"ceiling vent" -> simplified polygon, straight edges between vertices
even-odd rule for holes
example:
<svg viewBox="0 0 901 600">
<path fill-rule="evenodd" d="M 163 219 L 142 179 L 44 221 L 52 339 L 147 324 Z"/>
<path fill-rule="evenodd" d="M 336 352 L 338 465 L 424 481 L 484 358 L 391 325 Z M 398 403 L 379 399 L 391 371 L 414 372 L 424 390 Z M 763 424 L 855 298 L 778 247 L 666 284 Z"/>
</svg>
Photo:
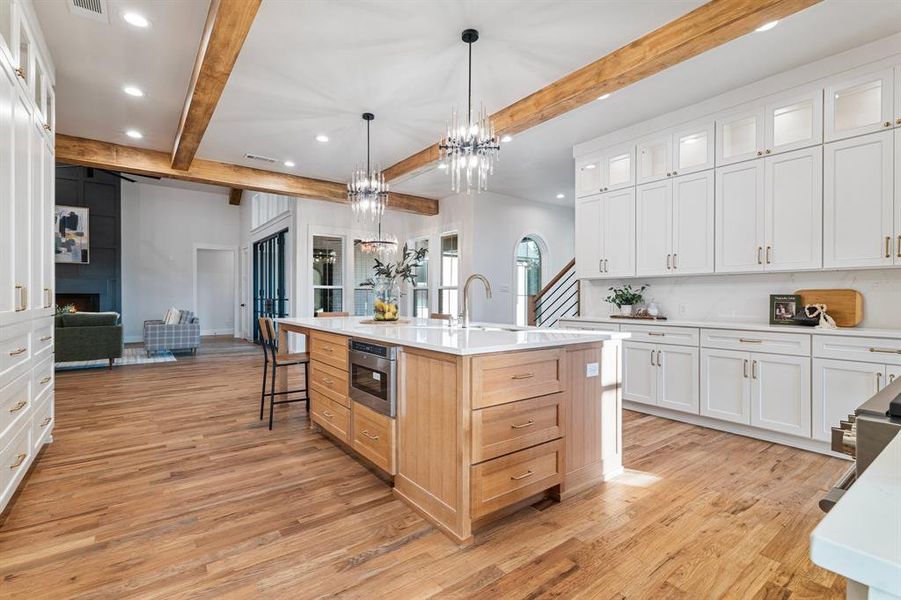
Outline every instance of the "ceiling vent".
<svg viewBox="0 0 901 600">
<path fill-rule="evenodd" d="M 250 153 L 244 154 L 244 158 L 251 160 L 259 161 L 271 164 L 278 162 L 276 159 L 264 156 L 254 154 Z"/>
<path fill-rule="evenodd" d="M 107 4 L 107 0 L 67 0 L 69 10 L 73 15 L 86 18 L 103 23 L 109 23 Z"/>
</svg>

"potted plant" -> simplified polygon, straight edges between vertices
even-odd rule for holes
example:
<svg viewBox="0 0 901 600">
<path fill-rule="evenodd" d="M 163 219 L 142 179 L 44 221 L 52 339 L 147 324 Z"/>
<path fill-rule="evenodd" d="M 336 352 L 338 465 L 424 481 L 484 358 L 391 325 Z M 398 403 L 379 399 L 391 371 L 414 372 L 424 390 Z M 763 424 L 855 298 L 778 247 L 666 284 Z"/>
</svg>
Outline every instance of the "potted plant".
<svg viewBox="0 0 901 600">
<path fill-rule="evenodd" d="M 421 266 L 428 252 L 427 248 L 411 249 L 405 244 L 403 248 L 402 259 L 396 262 L 384 262 L 377 257 L 373 266 L 374 276 L 368 279 L 360 285 L 367 287 L 372 287 L 375 293 L 374 308 L 374 319 L 378 321 L 396 321 L 398 317 L 398 309 L 400 293 L 400 285 L 404 280 L 415 285 L 416 269 Z"/>
<path fill-rule="evenodd" d="M 632 315 L 634 306 L 639 305 L 643 302 L 643 292 L 649 287 L 646 283 L 638 289 L 634 289 L 629 283 L 621 287 L 609 287 L 611 294 L 604 300 L 620 309 L 621 315 L 628 316 Z"/>
</svg>

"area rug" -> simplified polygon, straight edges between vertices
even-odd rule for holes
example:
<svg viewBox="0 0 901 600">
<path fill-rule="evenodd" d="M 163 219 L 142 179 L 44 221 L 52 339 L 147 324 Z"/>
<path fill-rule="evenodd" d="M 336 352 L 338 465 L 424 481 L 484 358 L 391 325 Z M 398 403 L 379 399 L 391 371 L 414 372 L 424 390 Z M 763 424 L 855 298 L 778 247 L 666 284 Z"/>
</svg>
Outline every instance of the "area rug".
<svg viewBox="0 0 901 600">
<path fill-rule="evenodd" d="M 176 359 L 172 353 L 168 351 L 153 353 L 149 358 L 142 348 L 125 348 L 122 357 L 115 359 L 114 366 L 123 366 L 144 364 L 176 362 Z M 110 365 L 108 359 L 101 359 L 97 360 L 59 362 L 55 364 L 56 371 L 67 370 L 99 368 L 106 368 Z"/>
</svg>

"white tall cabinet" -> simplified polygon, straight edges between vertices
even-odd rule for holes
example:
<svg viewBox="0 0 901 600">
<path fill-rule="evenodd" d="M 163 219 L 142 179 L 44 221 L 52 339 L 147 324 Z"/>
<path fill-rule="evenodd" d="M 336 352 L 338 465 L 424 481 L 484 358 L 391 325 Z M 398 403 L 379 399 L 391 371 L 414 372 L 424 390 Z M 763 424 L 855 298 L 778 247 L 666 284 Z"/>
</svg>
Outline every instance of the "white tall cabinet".
<svg viewBox="0 0 901 600">
<path fill-rule="evenodd" d="M 0 512 L 5 508 L 33 462 L 42 445 L 50 441 L 54 422 L 53 304 L 54 272 L 53 224 L 55 167 L 54 150 L 55 103 L 52 65 L 30 2 L 0 0 L 0 257 L 0 362 Z"/>
</svg>

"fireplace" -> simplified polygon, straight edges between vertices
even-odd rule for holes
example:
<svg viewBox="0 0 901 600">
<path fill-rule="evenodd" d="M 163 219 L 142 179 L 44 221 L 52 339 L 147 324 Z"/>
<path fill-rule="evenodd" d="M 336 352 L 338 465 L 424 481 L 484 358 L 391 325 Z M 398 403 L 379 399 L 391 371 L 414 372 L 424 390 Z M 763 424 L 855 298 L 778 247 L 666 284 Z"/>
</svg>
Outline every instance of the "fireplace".
<svg viewBox="0 0 901 600">
<path fill-rule="evenodd" d="M 57 293 L 55 301 L 58 307 L 63 307 L 72 304 L 78 312 L 95 312 L 99 311 L 100 299 L 100 295 L 95 293 Z"/>
</svg>

